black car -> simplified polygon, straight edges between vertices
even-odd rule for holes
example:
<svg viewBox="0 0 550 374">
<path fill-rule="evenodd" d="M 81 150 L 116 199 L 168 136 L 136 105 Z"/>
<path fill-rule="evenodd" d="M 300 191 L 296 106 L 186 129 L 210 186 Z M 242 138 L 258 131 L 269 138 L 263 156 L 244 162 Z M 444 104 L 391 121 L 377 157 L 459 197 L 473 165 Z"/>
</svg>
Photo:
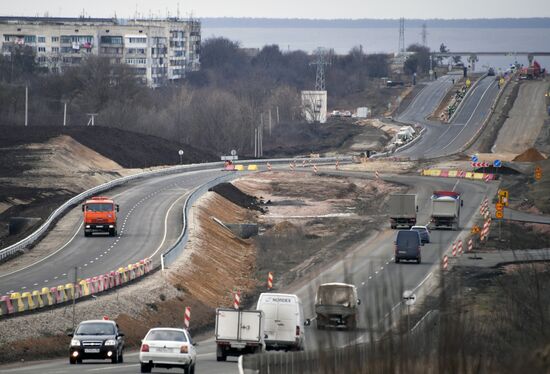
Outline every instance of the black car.
<svg viewBox="0 0 550 374">
<path fill-rule="evenodd" d="M 94 320 L 84 321 L 79 324 L 74 333 L 67 334 L 72 338 L 70 345 L 70 364 L 82 363 L 83 359 L 111 359 L 112 363 L 123 363 L 124 335 L 115 322 L 103 319 L 105 320 Z"/>
<path fill-rule="evenodd" d="M 402 260 L 415 260 L 419 265 L 421 262 L 421 239 L 419 231 L 409 230 L 400 230 L 397 234 L 395 245 L 395 262 L 398 263 Z"/>
</svg>

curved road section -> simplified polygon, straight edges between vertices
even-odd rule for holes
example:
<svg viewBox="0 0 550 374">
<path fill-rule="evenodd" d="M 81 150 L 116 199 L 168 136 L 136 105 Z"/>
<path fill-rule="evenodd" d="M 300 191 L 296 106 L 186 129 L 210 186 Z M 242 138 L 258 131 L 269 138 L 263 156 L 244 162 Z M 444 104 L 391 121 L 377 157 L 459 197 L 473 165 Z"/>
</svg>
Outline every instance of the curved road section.
<svg viewBox="0 0 550 374">
<path fill-rule="evenodd" d="M 497 84 L 493 77 L 484 77 L 473 87 L 450 124 L 443 124 L 432 121 L 426 119 L 437 107 L 448 90 L 452 85 L 452 75 L 448 75 L 441 78 L 442 82 L 429 84 L 396 120 L 407 123 L 418 123 L 424 127 L 425 131 L 420 139 L 409 147 L 395 153 L 396 155 L 413 159 L 434 158 L 450 155 L 460 152 L 462 147 L 474 137 L 490 113 L 493 104 L 499 92 Z"/>
</svg>

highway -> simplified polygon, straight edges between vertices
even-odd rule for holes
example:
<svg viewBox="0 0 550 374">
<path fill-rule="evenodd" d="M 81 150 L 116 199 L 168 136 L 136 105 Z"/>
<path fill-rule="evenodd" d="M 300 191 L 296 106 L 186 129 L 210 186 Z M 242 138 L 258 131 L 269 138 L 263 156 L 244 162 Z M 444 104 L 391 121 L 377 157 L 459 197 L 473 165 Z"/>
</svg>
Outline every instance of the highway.
<svg viewBox="0 0 550 374">
<path fill-rule="evenodd" d="M 441 78 L 442 82 L 436 84 L 431 83 L 413 100 L 409 106 L 396 120 L 406 123 L 417 123 L 425 128 L 423 135 L 419 140 L 402 150 L 395 153 L 396 156 L 414 159 L 442 157 L 460 152 L 462 147 L 474 137 L 488 115 L 499 91 L 494 77 L 486 77 L 482 79 L 474 86 L 449 125 L 438 123 L 426 119 L 437 107 L 443 97 L 451 86 L 452 76 L 447 75 Z"/>
<path fill-rule="evenodd" d="M 296 293 L 303 299 L 306 317 L 313 318 L 313 299 L 317 285 L 324 282 L 343 281 L 357 285 L 361 301 L 359 327 L 357 331 L 351 332 L 337 330 L 317 331 L 313 321 L 312 326 L 306 328 L 306 339 L 307 349 L 313 349 L 331 344 L 340 346 L 353 342 L 368 341 L 371 332 L 376 332 L 385 321 L 384 314 L 393 309 L 398 313 L 403 289 L 415 289 L 433 274 L 439 267 L 441 255 L 458 235 L 460 231 L 434 231 L 432 235 L 432 243 L 422 247 L 422 264 L 406 263 L 394 264 L 393 259 L 393 243 L 396 230 L 389 230 L 387 222 L 381 222 L 380 231 L 368 238 L 352 249 L 346 257 L 284 290 L 276 291 Z M 411 186 L 411 192 L 418 193 L 419 222 L 424 224 L 428 220 L 431 192 L 435 189 L 446 189 L 462 192 L 465 201 L 461 216 L 461 228 L 468 230 L 484 196 L 494 194 L 497 186 L 494 182 L 489 184 L 464 180 L 430 178 L 415 176 L 392 176 L 384 179 Z M 67 359 L 50 361 L 2 369 L 6 373 L 37 373 L 37 374 L 85 372 L 95 373 L 99 372 L 134 373 L 139 371 L 136 353 L 128 352 L 125 356 L 125 364 L 119 365 L 104 364 L 70 366 Z M 197 368 L 198 372 L 217 373 L 237 373 L 235 361 L 222 363 L 217 362 L 215 356 L 215 346 L 212 338 L 200 342 L 198 348 L 199 357 Z M 367 329 L 367 318 L 371 321 L 372 329 Z M 169 178 L 164 182 L 175 183 Z"/>
<path fill-rule="evenodd" d="M 70 282 L 69 278 L 73 268 L 78 265 L 78 278 L 84 278 L 99 275 L 151 256 L 154 264 L 158 264 L 160 253 L 171 245 L 180 234 L 182 229 L 181 210 L 185 197 L 194 188 L 225 173 L 219 170 L 203 170 L 137 180 L 109 191 L 108 196 L 114 197 L 116 202 L 120 207 L 117 238 L 98 233 L 92 237 L 84 237 L 80 206 L 75 207 L 76 212 L 70 212 L 57 224 L 68 226 L 66 243 L 47 257 L 14 272 L 5 272 L 0 275 L 0 294 L 8 294 L 14 291 L 21 292 L 56 286 Z M 47 245 L 48 240 L 44 240 L 36 246 Z"/>
</svg>

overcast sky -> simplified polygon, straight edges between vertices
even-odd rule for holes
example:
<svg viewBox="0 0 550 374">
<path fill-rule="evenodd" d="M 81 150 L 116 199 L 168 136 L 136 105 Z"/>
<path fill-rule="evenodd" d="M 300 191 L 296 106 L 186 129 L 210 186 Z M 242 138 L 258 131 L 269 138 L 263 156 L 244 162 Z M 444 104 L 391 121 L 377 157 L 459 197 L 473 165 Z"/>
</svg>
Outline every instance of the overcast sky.
<svg viewBox="0 0 550 374">
<path fill-rule="evenodd" d="M 194 17 L 257 17 L 280 18 L 319 18 L 323 19 L 338 18 L 488 18 L 515 17 L 550 17 L 550 0 L 379 0 L 338 0 L 334 1 L 320 0 L 198 0 L 85 0 L 25 0 L 21 1 L 9 0 L 0 0 L 0 15 L 35 16 L 47 13 L 51 16 L 79 16 L 84 11 L 87 17 L 110 17 L 116 14 L 120 18 L 131 18 L 137 12 L 141 17 L 175 15 L 179 6 L 181 16 L 188 16 L 191 12 Z"/>
</svg>

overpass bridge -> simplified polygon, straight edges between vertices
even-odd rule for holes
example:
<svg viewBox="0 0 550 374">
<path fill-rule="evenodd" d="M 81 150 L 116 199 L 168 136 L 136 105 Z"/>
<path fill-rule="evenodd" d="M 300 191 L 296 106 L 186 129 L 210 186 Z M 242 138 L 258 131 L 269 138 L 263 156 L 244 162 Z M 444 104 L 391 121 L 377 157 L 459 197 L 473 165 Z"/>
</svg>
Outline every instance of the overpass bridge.
<svg viewBox="0 0 550 374">
<path fill-rule="evenodd" d="M 487 51 L 469 52 L 465 52 L 459 51 L 457 52 L 436 52 L 430 53 L 431 59 L 445 57 L 468 56 L 468 60 L 472 65 L 472 69 L 475 70 L 475 64 L 478 60 L 479 55 L 480 56 L 527 56 L 530 65 L 536 56 L 540 57 L 543 56 L 550 56 L 550 52 L 535 51 L 531 52 L 524 51 L 516 52 Z"/>
</svg>

